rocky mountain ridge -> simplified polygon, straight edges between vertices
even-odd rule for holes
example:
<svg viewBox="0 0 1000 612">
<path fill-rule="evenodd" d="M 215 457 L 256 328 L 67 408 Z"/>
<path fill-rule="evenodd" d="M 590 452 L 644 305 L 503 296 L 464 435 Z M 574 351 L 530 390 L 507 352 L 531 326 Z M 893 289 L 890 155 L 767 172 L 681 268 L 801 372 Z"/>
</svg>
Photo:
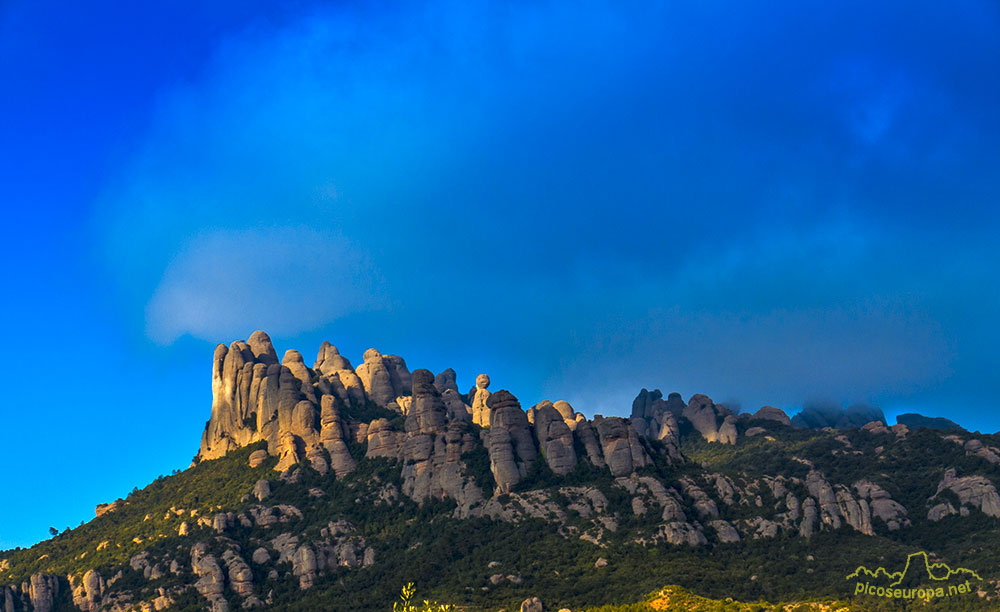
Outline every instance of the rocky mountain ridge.
<svg viewBox="0 0 1000 612">
<path fill-rule="evenodd" d="M 287 351 L 280 362 L 266 333 L 256 331 L 248 340 L 216 347 L 212 368 L 213 405 L 191 473 L 208 476 L 225 464 L 234 471 L 232 495 L 208 506 L 200 496 L 145 512 L 132 542 L 104 540 L 78 552 L 68 573 L 20 570 L 23 580 L 0 588 L 0 611 L 123 610 L 274 608 L 283 600 L 282 588 L 308 592 L 347 572 L 376 571 L 391 561 L 391 540 L 372 530 L 373 515 L 391 523 L 394 513 L 431 520 L 478 521 L 520 529 L 541 521 L 563 540 L 607 552 L 629 546 L 684 551 L 794 538 L 806 543 L 825 534 L 850 532 L 868 538 L 905 537 L 916 527 L 974 517 L 994 521 L 1000 517 L 996 472 L 1000 461 L 1000 443 L 991 438 L 916 430 L 874 419 L 857 428 L 798 431 L 783 410 L 765 406 L 753 414 L 735 414 L 703 394 L 688 398 L 643 388 L 634 399 L 630 417 L 586 417 L 565 401 L 542 401 L 525 410 L 509 390 L 490 391 L 491 378 L 481 373 L 469 393 L 459 393 L 454 370 L 410 372 L 403 358 L 369 349 L 357 369 L 331 345 L 324 342 L 311 369 L 297 351 Z M 901 460 L 910 461 L 917 441 L 934 445 L 949 463 L 932 469 L 917 488 L 899 486 L 889 474 Z M 129 499 L 98 506 L 96 522 L 106 525 L 137 520 L 141 500 Z M 531 579 L 516 573 L 491 573 L 482 589 L 514 588 Z M 89 564 L 87 554 L 107 559 L 109 545 L 119 561 Z M 0 559 L 0 585 L 13 569 L 8 559 Z M 829 412 L 806 415 L 827 423 L 839 417 Z M 875 414 L 860 409 L 849 412 L 852 419 Z M 42 568 L 50 565 L 42 556 L 29 565 Z"/>
</svg>

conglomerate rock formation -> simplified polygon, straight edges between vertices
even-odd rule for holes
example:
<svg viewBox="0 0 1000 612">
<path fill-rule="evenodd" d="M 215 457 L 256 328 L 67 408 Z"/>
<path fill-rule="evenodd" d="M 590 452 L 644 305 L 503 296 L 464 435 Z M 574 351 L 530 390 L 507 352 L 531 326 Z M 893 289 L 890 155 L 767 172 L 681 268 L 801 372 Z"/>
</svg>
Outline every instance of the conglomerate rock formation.
<svg viewBox="0 0 1000 612">
<path fill-rule="evenodd" d="M 642 391 L 634 404 L 632 418 L 614 417 L 587 419 L 567 402 L 545 400 L 525 411 L 515 396 L 507 390 L 489 392 L 490 376 L 478 374 L 474 391 L 464 396 L 458 393 L 455 370 L 447 369 L 435 375 L 426 369 L 410 372 L 403 358 L 368 349 L 357 369 L 329 343 L 323 343 L 312 368 L 307 367 L 298 351 L 288 350 L 280 362 L 267 334 L 258 330 L 246 340 L 215 348 L 212 379 L 213 398 L 212 413 L 203 435 L 197 460 L 219 458 L 234 449 L 265 440 L 268 454 L 280 458 L 276 468 L 282 472 L 304 460 L 321 473 L 333 470 L 339 477 L 350 472 L 356 464 L 348 449 L 349 440 L 367 444 L 366 457 L 393 457 L 406 464 L 404 492 L 413 499 L 452 498 L 468 511 L 483 497 L 464 474 L 461 456 L 481 446 L 487 450 L 497 493 L 507 493 L 530 472 L 537 456 L 541 456 L 553 473 L 563 476 L 573 471 L 581 460 L 610 471 L 614 477 L 627 476 L 652 462 L 639 437 L 647 437 L 663 444 L 667 462 L 683 462 L 678 448 L 679 418 L 688 418 L 708 441 L 735 442 L 737 432 L 728 419 L 728 411 L 699 394 L 686 406 L 676 393 L 664 401 L 659 391 Z M 397 419 L 379 418 L 367 421 L 351 417 L 375 406 L 399 415 Z"/>
<path fill-rule="evenodd" d="M 139 552 L 128 558 L 128 567 L 111 570 L 94 565 L 60 576 L 44 571 L 24 572 L 24 580 L 0 588 L 0 612 L 52 611 L 67 600 L 78 610 L 165 610 L 187 591 L 196 593 L 207 610 L 227 612 L 235 601 L 243 608 L 270 607 L 273 591 L 263 587 L 282 577 L 304 591 L 337 572 L 377 565 L 380 550 L 360 525 L 342 518 L 315 521 L 287 498 L 289 487 L 302 486 L 302 496 L 322 506 L 324 490 L 300 484 L 303 472 L 349 489 L 349 501 L 395 510 L 407 497 L 418 509 L 437 501 L 451 519 L 483 518 L 509 525 L 532 519 L 550 522 L 560 535 L 606 548 L 611 533 L 643 546 L 705 547 L 788 536 L 810 539 L 819 532 L 843 529 L 873 537 L 975 513 L 1000 518 L 1000 497 L 990 477 L 949 467 L 940 470 L 934 495 L 906 508 L 892 482 L 877 468 L 868 476 L 831 476 L 808 459 L 793 455 L 774 469 L 717 469 L 690 461 L 680 449 L 709 449 L 707 453 L 782 443 L 774 436 L 795 435 L 796 421 L 826 442 L 813 450 L 830 457 L 871 455 L 876 466 L 888 445 L 904 445 L 913 432 L 905 425 L 886 426 L 879 410 L 861 405 L 842 413 L 818 408 L 791 420 L 782 410 L 765 405 L 754 414 L 737 414 L 699 393 L 685 401 L 681 394 L 642 389 L 634 399 L 630 416 L 585 416 L 564 400 L 540 400 L 526 409 L 509 390 L 490 391 L 491 377 L 479 373 L 470 392 L 460 394 L 455 371 L 410 370 L 402 357 L 368 349 L 357 368 L 332 345 L 324 341 L 311 368 L 298 351 L 287 350 L 280 360 L 267 333 L 256 331 L 246 340 L 216 347 L 212 367 L 212 406 L 195 463 L 220 458 L 245 447 L 242 465 L 271 474 L 246 487 L 237 507 L 171 508 L 163 517 L 170 529 L 156 538 L 177 537 L 184 545 Z M 958 432 L 933 438 L 948 449 L 992 467 L 1000 464 L 997 442 Z M 181 586 L 157 587 L 137 602 L 133 591 L 122 592 L 121 581 L 141 579 L 157 586 L 169 578 Z M 97 507 L 98 522 L 111 519 L 130 502 L 121 500 Z M 377 464 L 394 471 L 393 481 L 371 479 L 363 467 Z M 520 577 L 496 575 L 512 583 Z M 0 573 L 10 566 L 0 558 Z"/>
<path fill-rule="evenodd" d="M 678 394 L 642 389 L 634 400 L 630 418 L 596 415 L 589 420 L 565 401 L 543 400 L 526 410 L 509 390 L 489 391 L 490 377 L 480 373 L 468 395 L 459 394 L 454 369 L 435 374 L 423 368 L 410 372 L 403 358 L 368 349 L 356 370 L 334 345 L 324 342 L 312 368 L 307 367 L 298 351 L 287 351 L 279 363 L 268 335 L 258 330 L 246 341 L 215 348 L 212 416 L 205 429 L 197 459 L 211 459 L 248 444 L 266 440 L 268 454 L 279 458 L 275 469 L 283 472 L 304 462 L 322 473 L 349 474 L 356 465 L 348 444 L 364 444 L 365 456 L 393 458 L 402 463 L 403 494 L 418 502 L 449 499 L 457 503 L 455 517 L 484 516 L 513 521 L 522 512 L 560 513 L 537 495 L 522 498 L 524 510 L 515 512 L 496 503 L 497 496 L 511 494 L 535 469 L 536 460 L 542 460 L 554 476 L 566 476 L 582 465 L 608 472 L 630 491 L 637 514 L 658 506 L 664 522 L 650 540 L 701 545 L 709 528 L 721 542 L 772 536 L 786 530 L 808 538 L 818 530 L 843 526 L 871 535 L 873 515 L 894 529 L 909 524 L 905 509 L 873 483 L 831 484 L 814 470 L 805 479 L 780 477 L 768 482 L 735 483 L 720 475 L 709 477 L 707 486 L 686 478 L 679 488 L 670 488 L 641 472 L 657 460 L 666 465 L 684 465 L 678 442 L 683 427 L 697 432 L 707 443 L 731 445 L 739 440 L 738 416 L 700 393 L 686 401 Z M 735 525 L 720 518 L 719 506 L 737 503 L 733 499 L 757 499 L 759 488 L 767 488 L 778 502 L 774 518 L 747 520 Z M 485 492 L 470 472 L 467 459 L 478 450 L 486 452 L 495 490 Z M 994 501 L 988 494 L 965 494 L 976 486 L 947 482 L 972 505 L 992 511 Z M 792 421 L 782 410 L 764 406 L 752 418 L 788 424 Z M 579 492 L 585 514 L 600 516 L 601 503 L 594 506 Z M 356 416 L 380 408 L 386 416 L 367 421 Z M 940 504 L 932 511 L 936 516 L 958 511 Z M 682 510 L 685 503 L 696 510 L 693 517 Z M 789 487 L 805 494 L 797 497 Z"/>
</svg>

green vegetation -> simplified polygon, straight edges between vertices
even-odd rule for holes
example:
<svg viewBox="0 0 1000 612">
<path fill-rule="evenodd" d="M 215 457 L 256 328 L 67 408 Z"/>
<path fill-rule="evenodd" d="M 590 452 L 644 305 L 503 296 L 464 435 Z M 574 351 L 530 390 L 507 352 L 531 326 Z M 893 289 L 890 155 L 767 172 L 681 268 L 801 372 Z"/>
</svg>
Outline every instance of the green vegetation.
<svg viewBox="0 0 1000 612">
<path fill-rule="evenodd" d="M 120 501 L 117 508 L 77 528 L 69 529 L 31 548 L 0 553 L 11 567 L 0 572 L 0 584 L 18 584 L 36 572 L 78 576 L 92 567 L 106 578 L 121 572 L 111 592 L 132 592 L 137 601 L 152 598 L 160 587 L 168 590 L 193 583 L 190 550 L 199 541 L 217 558 L 234 546 L 247 558 L 257 546 L 286 531 L 312 541 L 333 521 L 348 521 L 376 554 L 373 568 L 331 568 L 304 592 L 287 564 L 251 565 L 256 592 L 272 598 L 267 610 L 308 611 L 332 609 L 384 611 L 392 608 L 428 612 L 446 609 L 432 599 L 469 611 L 516 610 L 525 598 L 538 595 L 549 609 L 630 612 L 657 610 L 666 593 L 672 610 L 745 612 L 837 610 L 834 604 L 859 612 L 988 610 L 996 604 L 972 597 L 925 604 L 855 598 L 845 577 L 859 565 L 901 566 L 909 553 L 926 549 L 955 566 L 974 568 L 989 580 L 997 580 L 1000 561 L 1000 522 L 979 512 L 928 523 L 925 510 L 946 468 L 954 467 L 959 475 L 979 474 L 1000 482 L 1000 468 L 927 430 L 913 430 L 905 439 L 862 431 L 834 432 L 798 430 L 765 421 L 767 434 L 741 439 L 734 445 L 708 444 L 689 431 L 680 442 L 689 463 L 677 467 L 666 461 L 662 443 L 645 444 L 655 464 L 640 471 L 677 488 L 679 478 L 701 478 L 707 470 L 729 476 L 738 483 L 764 475 L 804 478 L 812 465 L 835 484 L 871 479 L 911 510 L 912 526 L 890 533 L 878 522 L 874 538 L 846 529 L 819 532 L 809 540 L 791 535 L 713 547 L 640 546 L 633 541 L 637 533 L 647 533 L 662 522 L 658 512 L 633 513 L 630 495 L 604 470 L 582 461 L 570 475 L 557 479 L 540 459 L 516 492 L 544 489 L 569 517 L 566 528 L 591 524 L 571 509 L 561 486 L 591 486 L 604 493 L 619 530 L 605 533 L 606 549 L 598 547 L 543 519 L 524 519 L 514 525 L 481 518 L 455 519 L 452 500 L 435 500 L 419 505 L 402 494 L 401 464 L 391 459 L 364 459 L 364 445 L 348 441 L 358 467 L 343 479 L 300 465 L 298 482 L 288 482 L 274 473 L 275 458 L 252 470 L 247 459 L 262 443 L 157 480 Z M 304 515 L 271 527 L 233 525 L 222 537 L 198 522 L 221 512 L 246 513 L 259 502 L 248 494 L 259 479 L 269 479 L 272 493 L 266 505 L 288 504 Z M 485 447 L 461 456 L 467 472 L 489 497 L 495 487 Z M 760 506 L 750 502 L 721 508 L 724 518 L 733 522 L 753 516 L 772 516 L 776 499 L 762 489 Z M 150 580 L 128 562 L 142 550 L 157 558 L 177 560 L 178 570 Z M 205 599 L 191 588 L 173 593 L 173 612 L 205 610 Z M 413 603 L 412 582 L 427 594 L 428 604 Z M 57 610 L 71 610 L 66 583 Z M 227 590 L 231 610 L 241 607 L 239 597 Z M 177 535 L 182 522 L 187 522 L 192 535 Z M 698 515 L 686 499 L 684 511 L 693 518 Z M 609 561 L 606 567 L 594 567 L 599 556 Z M 518 496 L 506 495 L 498 500 L 508 504 Z M 410 588 L 398 600 L 400 583 Z M 276 566 L 278 578 L 267 575 Z"/>
<path fill-rule="evenodd" d="M 465 466 L 466 473 L 473 478 L 476 483 L 482 490 L 485 498 L 491 497 L 496 487 L 495 479 L 491 470 L 489 454 L 485 446 L 477 446 L 475 449 L 469 452 L 462 454 L 461 459 Z"/>
<path fill-rule="evenodd" d="M 350 403 L 343 408 L 343 416 L 359 422 L 368 423 L 376 419 L 383 418 L 392 422 L 396 419 L 403 417 L 399 413 L 377 405 L 374 401 L 367 400 L 365 404 L 361 406 Z"/>
<path fill-rule="evenodd" d="M 80 573 L 92 568 L 107 568 L 127 563 L 131 556 L 166 539 L 188 541 L 176 535 L 182 521 L 193 526 L 200 517 L 211 516 L 221 508 L 228 509 L 241 506 L 243 497 L 250 491 L 257 480 L 272 476 L 276 459 L 270 458 L 257 468 L 248 468 L 248 458 L 252 451 L 267 447 L 262 442 L 235 451 L 219 460 L 201 462 L 189 469 L 175 475 L 159 477 L 142 490 L 135 490 L 119 503 L 117 508 L 76 528 L 69 529 L 28 549 L 0 552 L 0 557 L 9 560 L 12 569 L 0 575 L 0 584 L 10 584 L 24 581 L 33 573 L 44 572 L 62 575 Z"/>
<path fill-rule="evenodd" d="M 423 601 L 423 605 L 420 607 L 411 603 L 412 598 L 415 593 L 415 588 L 412 582 L 404 586 L 401 592 L 400 601 L 393 603 L 393 612 L 452 612 L 455 608 L 450 605 L 440 604 L 436 602 Z"/>
</svg>

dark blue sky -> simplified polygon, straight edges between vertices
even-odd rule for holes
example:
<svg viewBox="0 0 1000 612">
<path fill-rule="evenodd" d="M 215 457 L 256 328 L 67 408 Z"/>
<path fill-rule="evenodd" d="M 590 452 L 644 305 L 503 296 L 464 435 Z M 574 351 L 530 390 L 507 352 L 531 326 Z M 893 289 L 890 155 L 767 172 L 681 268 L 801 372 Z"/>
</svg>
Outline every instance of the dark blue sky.
<svg viewBox="0 0 1000 612">
<path fill-rule="evenodd" d="M 625 414 L 640 386 L 796 411 L 805 401 L 871 402 L 892 415 L 917 410 L 990 432 L 1000 429 L 996 364 L 1000 287 L 1000 9 L 995 2 L 778 2 L 742 7 L 720 2 L 674 3 L 569 2 L 289 3 L 80 3 L 8 0 L 0 4 L 0 170 L 8 388 L 1 407 L 8 501 L 0 505 L 0 549 L 28 544 L 92 516 L 93 508 L 190 461 L 209 413 L 211 349 L 262 327 L 282 350 L 296 347 L 311 361 L 322 339 L 330 340 L 356 363 L 369 345 L 405 356 L 411 368 L 456 368 L 463 389 L 482 371 L 528 404 L 565 397 L 584 413 Z"/>
</svg>

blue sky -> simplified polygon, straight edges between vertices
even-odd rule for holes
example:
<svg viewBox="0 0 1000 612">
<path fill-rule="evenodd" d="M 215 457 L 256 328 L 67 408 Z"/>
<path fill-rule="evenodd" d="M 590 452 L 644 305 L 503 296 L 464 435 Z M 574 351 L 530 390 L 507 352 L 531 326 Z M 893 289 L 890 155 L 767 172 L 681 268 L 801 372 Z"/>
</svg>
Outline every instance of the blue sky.
<svg viewBox="0 0 1000 612">
<path fill-rule="evenodd" d="M 995 2 L 773 2 L 762 5 L 594 2 L 236 3 L 79 3 L 7 1 L 0 4 L 0 190 L 6 289 L 2 307 L 9 383 L 1 408 L 8 502 L 0 505 L 0 549 L 29 544 L 93 516 L 93 508 L 190 462 L 209 410 L 212 347 L 266 329 L 280 350 L 298 348 L 310 362 L 322 340 L 330 340 L 356 363 L 368 346 L 403 355 L 411 368 L 456 368 L 463 389 L 482 371 L 527 403 L 565 397 L 586 414 L 626 414 L 639 387 L 708 395 L 752 410 L 766 403 L 794 412 L 807 401 L 872 402 L 892 415 L 911 410 L 947 417 L 988 433 L 1000 429 L 996 367 L 1000 217 L 1000 9 Z"/>
</svg>

